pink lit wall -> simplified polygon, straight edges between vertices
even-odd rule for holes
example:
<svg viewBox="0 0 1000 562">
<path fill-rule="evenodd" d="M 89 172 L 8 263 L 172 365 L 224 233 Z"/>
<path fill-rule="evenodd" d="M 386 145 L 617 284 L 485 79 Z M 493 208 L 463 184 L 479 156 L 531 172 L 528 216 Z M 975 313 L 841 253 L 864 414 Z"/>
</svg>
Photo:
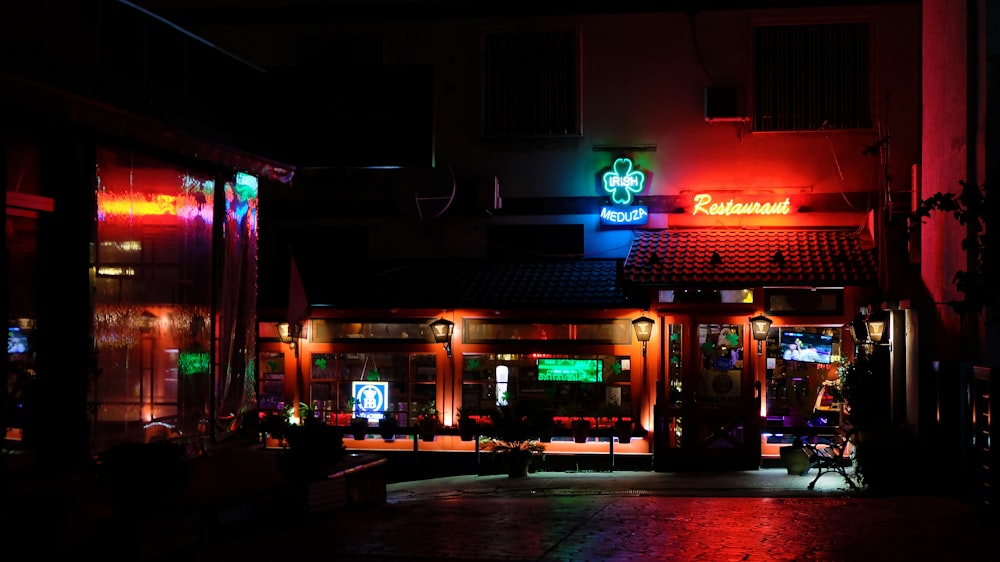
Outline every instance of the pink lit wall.
<svg viewBox="0 0 1000 562">
<path fill-rule="evenodd" d="M 923 60 L 924 70 L 922 85 L 924 105 L 922 113 L 923 133 L 921 198 L 925 198 L 937 192 L 959 193 L 961 180 L 982 183 L 984 176 L 984 130 L 982 121 L 985 99 L 985 80 L 970 87 L 968 61 L 968 25 L 966 4 L 944 0 L 924 0 L 923 5 Z M 923 228 L 921 239 L 921 273 L 923 281 L 934 302 L 941 303 L 962 298 L 953 285 L 954 272 L 967 269 L 964 252 L 957 251 L 966 233 L 950 215 L 934 212 Z M 960 334 L 960 318 L 946 305 L 939 305 L 936 319 L 942 333 Z M 958 360 L 963 347 L 946 338 L 939 338 L 935 347 L 935 356 L 942 360 Z M 971 132 L 968 127 L 970 111 L 978 127 Z M 973 76 L 985 76 L 983 68 L 972 68 Z"/>
</svg>

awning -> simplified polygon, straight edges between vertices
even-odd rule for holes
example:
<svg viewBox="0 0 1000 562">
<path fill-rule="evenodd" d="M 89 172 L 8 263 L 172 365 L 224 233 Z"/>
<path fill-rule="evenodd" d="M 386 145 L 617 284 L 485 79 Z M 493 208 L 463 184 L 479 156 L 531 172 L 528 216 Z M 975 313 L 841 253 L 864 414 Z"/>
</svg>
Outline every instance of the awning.
<svg viewBox="0 0 1000 562">
<path fill-rule="evenodd" d="M 721 230 L 691 229 L 687 230 L 641 231 L 636 233 L 624 266 L 626 282 L 637 285 L 672 287 L 733 287 L 738 288 L 762 286 L 850 286 L 873 285 L 877 283 L 877 262 L 870 234 L 853 230 Z"/>
</svg>

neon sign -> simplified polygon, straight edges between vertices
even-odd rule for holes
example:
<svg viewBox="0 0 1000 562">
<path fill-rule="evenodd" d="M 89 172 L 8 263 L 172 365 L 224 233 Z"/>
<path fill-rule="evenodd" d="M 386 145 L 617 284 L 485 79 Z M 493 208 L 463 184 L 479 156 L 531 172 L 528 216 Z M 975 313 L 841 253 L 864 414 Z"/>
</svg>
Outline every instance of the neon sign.
<svg viewBox="0 0 1000 562">
<path fill-rule="evenodd" d="M 538 381 L 559 382 L 575 382 L 594 383 L 602 381 L 602 362 L 598 360 L 587 360 L 562 358 L 554 359 L 537 359 Z"/>
<path fill-rule="evenodd" d="M 645 224 L 648 220 L 648 209 L 644 206 L 633 206 L 629 207 L 623 206 L 617 206 L 615 207 L 602 207 L 600 215 L 602 224 L 613 225 L 622 225 Z"/>
<path fill-rule="evenodd" d="M 713 216 L 756 215 L 788 215 L 791 211 L 789 198 L 771 202 L 750 201 L 744 202 L 737 202 L 733 199 L 719 203 L 712 203 L 712 195 L 704 193 L 694 195 L 695 204 L 690 214 L 694 215 L 703 214 Z"/>
<path fill-rule="evenodd" d="M 624 157 L 615 159 L 611 169 L 602 175 L 602 183 L 604 191 L 609 194 L 611 201 L 615 205 L 602 207 L 600 215 L 601 223 L 605 225 L 621 226 L 646 224 L 648 220 L 648 209 L 644 206 L 631 206 L 635 196 L 644 190 L 646 177 L 644 173 L 634 168 L 632 160 Z"/>
<path fill-rule="evenodd" d="M 604 191 L 610 194 L 612 202 L 618 205 L 630 205 L 633 201 L 634 195 L 641 192 L 644 186 L 645 176 L 643 172 L 633 169 L 633 164 L 630 158 L 617 158 L 614 163 L 611 170 L 602 175 Z"/>
</svg>

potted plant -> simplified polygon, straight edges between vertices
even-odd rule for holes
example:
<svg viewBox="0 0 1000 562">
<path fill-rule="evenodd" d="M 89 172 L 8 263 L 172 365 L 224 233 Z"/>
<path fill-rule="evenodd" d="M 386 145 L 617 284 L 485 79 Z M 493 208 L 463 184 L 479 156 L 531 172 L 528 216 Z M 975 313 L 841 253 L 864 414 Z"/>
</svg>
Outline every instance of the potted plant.
<svg viewBox="0 0 1000 562">
<path fill-rule="evenodd" d="M 509 477 L 514 478 L 527 476 L 532 460 L 536 457 L 544 455 L 545 445 L 532 437 L 532 428 L 527 414 L 523 410 L 511 405 L 503 405 L 491 410 L 488 414 L 491 420 L 491 430 L 489 435 L 482 438 L 481 447 L 484 451 L 488 451 L 505 463 Z"/>
<path fill-rule="evenodd" d="M 302 425 L 290 424 L 286 430 L 286 439 L 288 447 L 278 458 L 278 467 L 288 480 L 294 483 L 300 483 L 323 478 L 329 471 L 343 456 L 345 451 L 342 432 L 338 427 L 328 425 L 312 416 L 306 416 Z"/>
<path fill-rule="evenodd" d="M 355 440 L 364 440 L 369 430 L 369 419 L 360 415 L 359 403 L 358 399 L 354 397 L 349 397 L 348 402 L 353 413 L 350 423 L 352 433 Z"/>
<path fill-rule="evenodd" d="M 458 409 L 458 425 L 461 441 L 473 441 L 479 433 L 479 429 L 478 416 L 481 415 L 481 411 L 478 407 L 472 406 L 467 406 Z"/>
<path fill-rule="evenodd" d="M 261 419 L 259 423 L 258 430 L 260 434 L 261 441 L 266 447 L 271 446 L 280 446 L 284 444 L 285 432 L 288 425 L 288 419 L 284 412 L 277 411 L 260 412 Z"/>
<path fill-rule="evenodd" d="M 796 432 L 796 434 L 792 444 L 780 447 L 779 452 L 780 459 L 790 475 L 804 475 L 808 473 L 810 468 L 810 454 L 807 452 L 800 432 Z"/>
<path fill-rule="evenodd" d="M 380 436 L 386 441 L 394 441 L 398 425 L 398 420 L 394 403 L 388 403 L 382 417 L 378 423 Z"/>
<path fill-rule="evenodd" d="M 619 443 L 626 444 L 630 443 L 633 429 L 633 422 L 631 419 L 631 412 L 624 408 L 617 399 L 611 398 L 601 411 L 602 417 L 606 418 L 613 424 L 615 431 L 615 435 L 618 437 Z"/>
<path fill-rule="evenodd" d="M 309 420 L 316 420 L 314 409 L 308 404 L 304 402 L 299 402 L 297 406 L 293 404 L 286 405 L 282 412 L 283 419 L 286 426 L 300 425 L 304 424 Z"/>
<path fill-rule="evenodd" d="M 434 441 L 437 432 L 441 425 L 439 412 L 436 409 L 436 400 L 430 400 L 420 404 L 418 408 L 418 415 L 417 419 L 418 431 L 420 439 L 424 441 Z"/>
<path fill-rule="evenodd" d="M 508 477 L 512 478 L 527 477 L 533 458 L 537 456 L 544 458 L 545 445 L 534 439 L 508 441 L 494 437 L 484 437 L 481 448 L 501 458 L 507 468 Z"/>
</svg>

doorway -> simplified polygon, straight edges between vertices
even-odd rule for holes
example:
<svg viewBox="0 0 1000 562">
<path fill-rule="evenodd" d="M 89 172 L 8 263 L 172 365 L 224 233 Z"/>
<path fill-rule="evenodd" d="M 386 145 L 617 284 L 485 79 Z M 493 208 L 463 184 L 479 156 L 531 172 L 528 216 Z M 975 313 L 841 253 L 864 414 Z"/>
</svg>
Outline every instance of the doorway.
<svg viewBox="0 0 1000 562">
<path fill-rule="evenodd" d="M 733 469 L 757 469 L 760 461 L 760 390 L 755 381 L 751 364 L 753 358 L 746 356 L 752 347 L 748 328 L 741 317 L 674 316 L 660 318 L 664 336 L 657 399 L 657 436 L 654 446 L 657 470 L 667 471 Z"/>
</svg>

